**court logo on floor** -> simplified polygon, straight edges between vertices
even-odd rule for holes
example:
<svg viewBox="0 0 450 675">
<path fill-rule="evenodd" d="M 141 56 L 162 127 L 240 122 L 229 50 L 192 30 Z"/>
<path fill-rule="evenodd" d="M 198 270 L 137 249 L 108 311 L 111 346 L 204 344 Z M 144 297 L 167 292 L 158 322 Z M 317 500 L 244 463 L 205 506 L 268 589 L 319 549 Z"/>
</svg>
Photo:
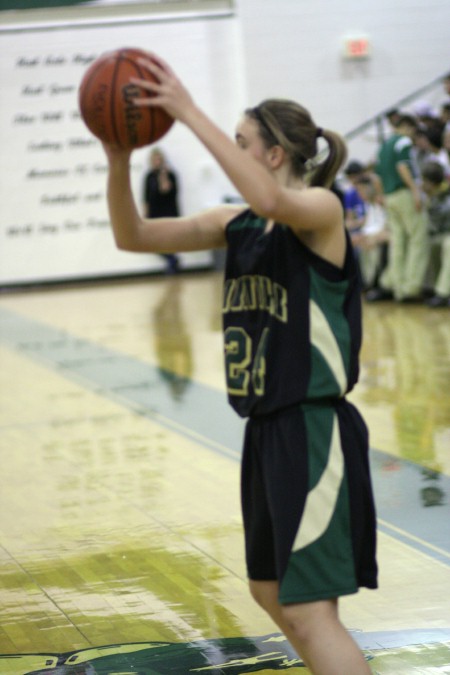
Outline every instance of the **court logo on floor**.
<svg viewBox="0 0 450 675">
<path fill-rule="evenodd" d="M 263 670 L 281 671 L 304 666 L 284 637 L 278 634 L 252 638 L 228 638 L 213 640 L 202 640 L 185 643 L 152 642 L 105 646 L 60 654 L 41 654 L 17 656 L 0 656 L 0 672 L 4 675 L 187 675 L 196 673 L 208 675 L 242 675 L 248 673 L 256 673 Z"/>
</svg>

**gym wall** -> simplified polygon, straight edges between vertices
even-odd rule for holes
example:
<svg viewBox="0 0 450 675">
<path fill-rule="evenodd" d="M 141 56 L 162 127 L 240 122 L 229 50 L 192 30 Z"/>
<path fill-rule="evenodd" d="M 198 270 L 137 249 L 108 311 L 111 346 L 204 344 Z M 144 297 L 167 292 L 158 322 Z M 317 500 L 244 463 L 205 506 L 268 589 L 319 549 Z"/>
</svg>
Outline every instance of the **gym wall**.
<svg viewBox="0 0 450 675">
<path fill-rule="evenodd" d="M 101 147 L 84 128 L 77 114 L 77 86 L 89 61 L 104 51 L 124 46 L 150 48 L 164 56 L 183 77 L 198 100 L 230 135 L 242 110 L 268 96 L 296 98 L 310 109 L 318 124 L 344 133 L 449 70 L 448 26 L 450 22 L 449 0 L 340 0 L 202 0 L 166 1 L 106 0 L 55 8 L 65 0 L 33 0 L 33 6 L 47 4 L 46 9 L 0 11 L 0 82 L 2 89 L 0 137 L 2 145 L 0 195 L 0 285 L 146 272 L 163 268 L 159 257 L 118 252 L 113 245 L 105 205 L 105 163 Z M 198 142 L 179 124 L 159 143 L 180 175 L 182 209 L 185 214 L 217 203 L 236 192 Z M 344 36 L 367 34 L 372 49 L 369 58 L 349 62 L 341 56 Z M 148 158 L 148 148 L 133 153 L 133 184 L 138 201 Z M 374 156 L 377 146 L 374 139 L 362 138 L 350 143 L 350 157 L 366 161 Z M 186 256 L 185 266 L 210 265 L 211 253 Z M 439 88 L 426 99 L 437 107 L 445 95 Z M 0 0 L 0 9 L 6 9 L 10 0 Z"/>
</svg>

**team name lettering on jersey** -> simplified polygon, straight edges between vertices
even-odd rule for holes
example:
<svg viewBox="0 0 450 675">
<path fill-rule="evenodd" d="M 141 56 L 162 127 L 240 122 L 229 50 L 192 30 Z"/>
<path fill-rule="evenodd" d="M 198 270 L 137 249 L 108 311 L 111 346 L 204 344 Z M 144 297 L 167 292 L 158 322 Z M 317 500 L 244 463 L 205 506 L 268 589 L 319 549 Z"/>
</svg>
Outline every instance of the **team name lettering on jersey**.
<svg viewBox="0 0 450 675">
<path fill-rule="evenodd" d="M 269 277 L 258 275 L 246 275 L 233 279 L 229 279 L 225 282 L 223 306 L 223 313 L 244 311 L 249 310 L 261 310 L 266 311 L 285 324 L 288 320 L 288 296 L 286 288 L 273 281 Z"/>
</svg>

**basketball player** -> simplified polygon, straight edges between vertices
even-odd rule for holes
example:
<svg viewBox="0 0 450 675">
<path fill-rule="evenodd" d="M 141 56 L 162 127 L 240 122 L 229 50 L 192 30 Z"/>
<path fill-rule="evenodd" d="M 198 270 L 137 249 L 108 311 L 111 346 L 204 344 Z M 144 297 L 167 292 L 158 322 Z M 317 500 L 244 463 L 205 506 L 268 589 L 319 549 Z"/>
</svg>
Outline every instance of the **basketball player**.
<svg viewBox="0 0 450 675">
<path fill-rule="evenodd" d="M 223 306 L 226 371 L 230 403 L 241 416 L 248 417 L 242 467 L 242 499 L 250 591 L 258 603 L 268 612 L 315 675 L 366 675 L 371 672 L 359 649 L 338 618 L 338 597 L 357 592 L 359 585 L 376 589 L 375 516 L 368 461 L 368 434 L 362 418 L 345 397 L 357 380 L 361 330 L 360 290 L 357 270 L 338 198 L 328 188 L 346 156 L 345 144 L 336 133 L 318 128 L 304 108 L 290 101 L 268 100 L 246 112 L 238 125 L 234 144 L 197 105 L 169 66 L 155 55 L 155 62 L 144 61 L 140 64 L 156 76 L 158 84 L 135 80 L 144 91 L 139 106 L 160 106 L 196 134 L 224 170 L 248 205 L 222 205 L 196 215 L 177 218 L 143 219 L 137 210 L 130 186 L 129 151 L 105 147 L 109 161 L 108 202 L 116 244 L 124 250 L 162 252 L 228 247 Z M 323 138 L 330 150 L 326 159 L 315 168 L 308 184 L 305 175 L 317 153 L 318 138 Z"/>
</svg>

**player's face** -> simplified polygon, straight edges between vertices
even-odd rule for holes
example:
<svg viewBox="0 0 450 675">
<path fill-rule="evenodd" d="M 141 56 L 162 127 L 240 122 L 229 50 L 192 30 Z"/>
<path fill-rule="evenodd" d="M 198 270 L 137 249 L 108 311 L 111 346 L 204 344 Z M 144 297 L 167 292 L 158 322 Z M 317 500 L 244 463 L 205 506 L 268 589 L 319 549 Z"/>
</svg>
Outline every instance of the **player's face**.
<svg viewBox="0 0 450 675">
<path fill-rule="evenodd" d="M 246 116 L 244 116 L 237 125 L 235 137 L 237 145 L 243 150 L 248 153 L 257 161 L 269 168 L 268 159 L 268 149 L 266 148 L 260 135 L 258 125 L 256 121 Z"/>
</svg>

